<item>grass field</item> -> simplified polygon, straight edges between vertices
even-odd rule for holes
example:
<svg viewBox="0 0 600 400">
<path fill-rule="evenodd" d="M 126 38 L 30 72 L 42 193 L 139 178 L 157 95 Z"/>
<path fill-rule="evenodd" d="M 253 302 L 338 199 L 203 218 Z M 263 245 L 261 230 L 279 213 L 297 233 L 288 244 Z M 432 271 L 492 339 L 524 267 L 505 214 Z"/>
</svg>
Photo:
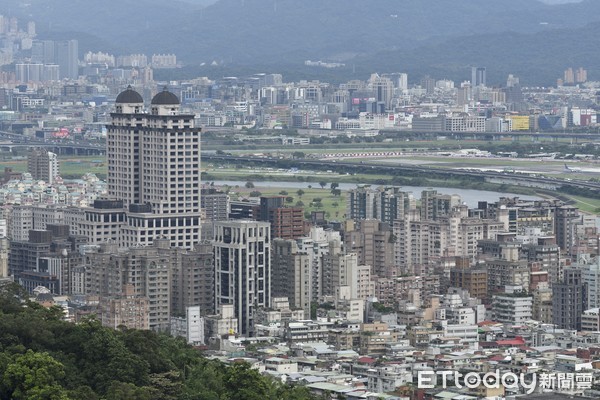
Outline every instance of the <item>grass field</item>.
<svg viewBox="0 0 600 400">
<path fill-rule="evenodd" d="M 292 198 L 291 202 L 285 201 L 289 205 L 296 205 L 304 207 L 305 212 L 318 211 L 325 211 L 327 219 L 344 219 L 346 211 L 346 194 L 343 190 L 340 196 L 334 196 L 331 191 L 329 185 L 322 189 L 321 187 L 315 188 L 302 187 L 300 183 L 297 189 L 285 188 L 287 189 L 260 186 L 260 182 L 254 182 L 254 188 L 247 188 L 243 186 L 230 187 L 230 194 L 233 199 L 241 199 L 249 196 L 251 192 L 258 191 L 262 196 L 281 195 Z M 303 193 L 297 194 L 300 189 Z M 315 201 L 315 199 L 320 199 L 320 201 Z"/>
<path fill-rule="evenodd" d="M 574 205 L 582 211 L 593 214 L 600 214 L 600 199 L 593 199 L 579 196 L 567 195 L 562 195 L 571 199 L 576 203 Z"/>
</svg>

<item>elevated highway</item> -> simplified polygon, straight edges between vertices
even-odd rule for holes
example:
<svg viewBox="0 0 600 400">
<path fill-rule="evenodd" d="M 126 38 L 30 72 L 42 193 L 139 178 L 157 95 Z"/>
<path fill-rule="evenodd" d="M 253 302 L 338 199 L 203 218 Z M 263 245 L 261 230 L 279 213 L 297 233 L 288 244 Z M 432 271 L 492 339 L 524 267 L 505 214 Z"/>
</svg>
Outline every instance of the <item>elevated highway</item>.
<svg viewBox="0 0 600 400">
<path fill-rule="evenodd" d="M 106 153 L 105 145 L 85 142 L 67 142 L 61 143 L 41 140 L 6 131 L 0 131 L 0 150 L 5 151 L 12 151 L 12 149 L 20 149 L 32 147 L 40 147 L 45 148 L 57 154 L 66 155 L 102 155 Z"/>
</svg>

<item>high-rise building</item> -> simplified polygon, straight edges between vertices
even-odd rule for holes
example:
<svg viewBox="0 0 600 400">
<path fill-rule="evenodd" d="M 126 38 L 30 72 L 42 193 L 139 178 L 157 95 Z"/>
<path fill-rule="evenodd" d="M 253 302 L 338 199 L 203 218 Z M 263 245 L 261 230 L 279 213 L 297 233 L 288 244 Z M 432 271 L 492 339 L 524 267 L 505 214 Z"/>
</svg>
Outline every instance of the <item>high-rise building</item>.
<svg viewBox="0 0 600 400">
<path fill-rule="evenodd" d="M 581 330 L 581 317 L 587 305 L 587 285 L 582 278 L 582 271 L 577 268 L 565 268 L 563 282 L 553 285 L 553 323 L 559 328 Z"/>
<path fill-rule="evenodd" d="M 28 153 L 28 171 L 32 176 L 33 179 L 38 180 L 42 180 L 51 185 L 59 175 L 59 162 L 56 154 L 48 151 L 47 149 L 39 148 L 32 148 Z"/>
<path fill-rule="evenodd" d="M 234 219 L 249 219 L 267 222 L 271 223 L 271 238 L 295 239 L 302 238 L 305 234 L 303 209 L 299 207 L 289 207 L 285 206 L 285 196 L 263 196 L 257 201 L 236 201 L 230 203 L 230 211 L 229 218 Z"/>
<path fill-rule="evenodd" d="M 214 286 L 214 261 L 212 244 L 201 243 L 192 250 L 187 250 L 180 253 L 180 261 L 175 264 L 176 265 L 172 275 L 172 312 L 178 314 L 184 314 L 189 307 L 197 307 L 197 311 L 203 316 L 208 315 L 213 315 L 215 311 Z"/>
<path fill-rule="evenodd" d="M 487 83 L 486 78 L 486 68 L 484 67 L 472 67 L 471 72 L 471 86 L 473 87 L 482 86 L 486 86 Z"/>
<path fill-rule="evenodd" d="M 392 226 L 395 220 L 400 218 L 411 209 L 416 207 L 416 202 L 411 193 L 401 191 L 399 187 L 384 187 L 374 188 L 367 186 L 360 187 L 348 191 L 347 212 L 347 218 L 355 220 L 368 219 L 377 219 Z"/>
<path fill-rule="evenodd" d="M 426 90 L 426 94 L 433 94 L 435 90 L 436 85 L 436 81 L 435 79 L 428 76 L 427 76 L 421 80 L 421 86 Z"/>
<path fill-rule="evenodd" d="M 350 220 L 346 222 L 344 233 L 345 248 L 347 252 L 356 253 L 358 257 L 358 261 L 359 265 L 370 265 L 372 268 L 372 273 L 378 277 L 383 278 L 395 278 L 399 273 L 397 266 L 395 265 L 393 236 L 392 229 L 388 224 L 375 219 L 355 221 Z"/>
<path fill-rule="evenodd" d="M 586 70 L 581 67 L 575 71 L 575 83 L 585 83 L 587 80 L 587 70 Z"/>
<path fill-rule="evenodd" d="M 587 302 L 584 309 L 589 309 L 596 308 L 600 307 L 600 264 L 597 260 L 591 264 L 582 266 L 581 268 L 582 272 L 582 280 L 587 286 Z"/>
<path fill-rule="evenodd" d="M 210 185 L 208 188 L 201 188 L 201 207 L 205 217 L 202 223 L 202 240 L 212 240 L 213 234 L 213 226 L 216 221 L 225 220 L 229 219 L 230 202 L 230 198 L 228 194 L 220 191 Z"/>
<path fill-rule="evenodd" d="M 194 114 L 181 114 L 179 98 L 165 88 L 152 99 L 149 113 L 144 113 L 144 103 L 140 94 L 129 87 L 116 98 L 116 111 L 111 114 L 112 122 L 107 127 L 108 187 L 109 195 L 124 202 L 124 206 L 128 209 L 127 225 L 122 229 L 121 244 L 124 248 L 140 244 L 146 245 L 152 243 L 153 238 L 161 236 L 169 238 L 173 246 L 191 248 L 200 240 L 201 213 L 200 194 L 200 128 L 194 127 Z"/>
<path fill-rule="evenodd" d="M 150 329 L 165 331 L 169 328 L 171 311 L 172 272 L 176 269 L 177 257 L 174 257 L 167 240 L 162 239 L 154 241 L 153 246 L 139 247 L 120 251 L 115 243 L 106 242 L 101 244 L 98 250 L 86 254 L 87 262 L 87 267 L 85 271 L 86 287 L 86 294 L 98 296 L 102 299 L 107 298 L 120 298 L 123 294 L 123 285 L 132 285 L 133 289 L 128 295 L 148 298 L 149 325 Z"/>
<path fill-rule="evenodd" d="M 450 195 L 438 193 L 436 190 L 428 189 L 421 192 L 421 220 L 435 220 L 441 217 L 448 216 L 454 207 L 460 205 L 461 201 L 460 196 L 454 194 Z"/>
<path fill-rule="evenodd" d="M 564 71 L 564 83 L 567 84 L 571 84 L 575 83 L 575 77 L 573 69 L 570 66 L 568 69 Z"/>
<path fill-rule="evenodd" d="M 215 265 L 215 292 L 216 300 L 215 304 L 217 309 L 222 305 L 230 304 L 234 306 L 234 314 L 238 321 L 238 332 L 245 335 L 253 335 L 255 309 L 259 307 L 269 307 L 271 295 L 271 247 L 270 224 L 266 222 L 241 220 L 236 221 L 220 221 L 215 224 L 214 240 L 213 244 Z"/>
<path fill-rule="evenodd" d="M 55 48 L 55 42 L 51 40 L 36 40 L 32 42 L 31 57 L 31 63 L 53 64 L 57 63 L 56 59 Z"/>
<path fill-rule="evenodd" d="M 299 251 L 298 246 L 295 240 L 274 239 L 272 245 L 272 297 L 288 297 L 291 307 L 298 308 L 302 308 L 307 315 L 309 315 L 312 296 L 312 269 L 311 256 L 306 252 Z"/>
<path fill-rule="evenodd" d="M 556 243 L 564 253 L 571 254 L 572 249 L 576 243 L 576 225 L 579 220 L 579 212 L 577 207 L 569 206 L 564 206 L 556 208 L 554 218 L 554 228 L 556 239 Z"/>
<path fill-rule="evenodd" d="M 44 286 L 55 294 L 68 294 L 72 293 L 71 280 L 71 275 L 74 267 L 81 264 L 82 260 L 81 252 L 82 246 L 86 244 L 86 238 L 79 236 L 70 235 L 68 225 L 49 225 L 47 230 L 29 230 L 28 241 L 11 241 L 8 261 L 9 271 L 15 280 L 31 292 L 38 286 Z"/>
<path fill-rule="evenodd" d="M 487 298 L 488 287 L 487 284 L 487 271 L 482 268 L 472 267 L 469 258 L 463 257 L 456 257 L 456 266 L 450 270 L 450 286 L 460 288 L 467 290 L 472 297 L 482 299 Z"/>
<path fill-rule="evenodd" d="M 270 222 L 271 226 L 271 237 L 275 238 L 292 239 L 296 239 L 304 236 L 304 222 L 303 209 L 299 207 L 285 207 L 285 196 L 260 197 L 260 205 L 259 214 L 257 219 L 261 221 Z"/>
<path fill-rule="evenodd" d="M 393 90 L 394 86 L 392 81 L 388 78 L 379 76 L 378 74 L 372 74 L 370 79 L 369 84 L 374 93 L 376 101 L 384 104 L 386 108 L 389 108 L 391 104 L 391 100 L 393 96 Z"/>
<path fill-rule="evenodd" d="M 550 285 L 560 282 L 562 279 L 562 265 L 560 261 L 560 249 L 556 244 L 555 237 L 550 236 L 546 237 L 537 237 L 537 243 L 532 243 L 522 246 L 522 257 L 524 257 L 530 262 L 535 262 L 539 263 L 542 270 L 548 272 Z"/>
<path fill-rule="evenodd" d="M 26 83 L 31 82 L 38 83 L 43 80 L 43 75 L 44 66 L 43 64 L 23 63 L 19 63 L 15 65 L 16 79 L 22 83 Z"/>
<path fill-rule="evenodd" d="M 330 254 L 324 255 L 323 268 L 323 294 L 348 299 L 360 299 L 364 300 L 369 296 L 374 294 L 375 289 L 375 285 L 371 278 L 371 267 L 359 265 L 357 254 L 353 253 L 347 254 L 342 254 L 336 251 L 330 251 Z"/>
<path fill-rule="evenodd" d="M 389 78 L 392 82 L 395 88 L 396 88 L 403 91 L 408 89 L 408 77 L 406 73 L 389 73 L 387 74 L 382 74 L 383 77 Z"/>
<path fill-rule="evenodd" d="M 457 92 L 457 105 L 461 106 L 468 105 L 473 98 L 473 89 L 472 91 L 473 86 L 470 82 L 466 81 L 461 83 L 460 87 Z"/>
<path fill-rule="evenodd" d="M 55 42 L 55 48 L 56 54 L 55 61 L 59 66 L 60 78 L 75 79 L 79 77 L 78 45 L 78 40 L 66 40 L 68 41 Z"/>
<path fill-rule="evenodd" d="M 299 251 L 308 254 L 311 261 L 311 276 L 312 280 L 311 297 L 312 302 L 318 301 L 326 292 L 323 286 L 325 277 L 323 267 L 326 261 L 326 255 L 331 253 L 340 254 L 342 250 L 342 244 L 340 232 L 332 230 L 326 230 L 321 227 L 312 227 L 308 236 L 297 240 Z"/>
</svg>

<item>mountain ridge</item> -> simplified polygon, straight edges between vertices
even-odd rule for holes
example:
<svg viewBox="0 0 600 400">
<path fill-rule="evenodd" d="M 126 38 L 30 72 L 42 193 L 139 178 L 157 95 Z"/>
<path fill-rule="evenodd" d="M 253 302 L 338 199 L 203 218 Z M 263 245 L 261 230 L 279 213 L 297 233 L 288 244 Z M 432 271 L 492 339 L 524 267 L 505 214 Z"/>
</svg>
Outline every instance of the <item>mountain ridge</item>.
<svg viewBox="0 0 600 400">
<path fill-rule="evenodd" d="M 301 65 L 306 59 L 344 62 L 360 69 L 364 67 L 376 70 L 405 67 L 418 72 L 427 70 L 437 73 L 450 65 L 450 76 L 465 65 L 480 64 L 495 65 L 493 46 L 499 46 L 495 53 L 506 66 L 501 71 L 515 68 L 506 61 L 526 56 L 532 40 L 540 41 L 539 46 L 551 47 L 548 37 L 557 42 L 566 56 L 578 59 L 578 42 L 572 39 L 572 32 L 587 37 L 597 32 L 588 25 L 600 20 L 600 1 L 584 0 L 578 3 L 551 5 L 534 0 L 465 0 L 452 2 L 452 7 L 444 0 L 375 0 L 368 2 L 361 0 L 268 0 L 222 0 L 206 5 L 212 1 L 183 0 L 166 3 L 160 0 L 121 0 L 115 8 L 116 2 L 92 3 L 87 0 L 54 0 L 50 3 L 44 0 L 4 0 L 0 6 L 0 13 L 18 16 L 23 21 L 31 18 L 38 23 L 39 38 L 64 37 L 68 32 L 80 41 L 80 54 L 89 51 L 108 51 L 117 55 L 132 53 L 174 53 L 183 64 L 194 65 L 216 61 L 219 65 L 242 66 L 270 65 L 274 66 Z M 548 65 L 541 65 L 547 77 L 556 72 L 550 70 Z M 401 62 L 403 57 L 413 59 L 410 63 Z M 530 58 L 522 61 L 527 64 L 536 60 Z M 507 46 L 502 38 L 512 41 Z M 454 55 L 445 54 L 451 49 Z M 586 47 L 592 43 L 586 39 Z M 559 67 L 552 62 L 554 70 Z"/>
</svg>

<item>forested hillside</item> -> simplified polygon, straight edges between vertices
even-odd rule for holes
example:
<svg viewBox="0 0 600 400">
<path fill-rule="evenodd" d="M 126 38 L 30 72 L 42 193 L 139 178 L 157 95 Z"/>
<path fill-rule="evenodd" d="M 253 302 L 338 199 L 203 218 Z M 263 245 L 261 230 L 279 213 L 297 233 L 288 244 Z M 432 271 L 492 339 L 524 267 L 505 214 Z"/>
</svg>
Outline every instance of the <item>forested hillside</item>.
<svg viewBox="0 0 600 400">
<path fill-rule="evenodd" d="M 148 331 L 122 330 L 117 331 L 102 327 L 97 320 L 90 318 L 78 324 L 61 321 L 62 310 L 58 308 L 48 309 L 28 300 L 21 286 L 11 283 L 0 286 L 0 399 L 31 400 L 92 400 L 96 399 L 125 400 L 176 399 L 193 400 L 312 399 L 304 387 L 289 387 L 262 376 L 245 363 L 237 363 L 231 366 L 205 358 L 182 340 Z"/>
</svg>

